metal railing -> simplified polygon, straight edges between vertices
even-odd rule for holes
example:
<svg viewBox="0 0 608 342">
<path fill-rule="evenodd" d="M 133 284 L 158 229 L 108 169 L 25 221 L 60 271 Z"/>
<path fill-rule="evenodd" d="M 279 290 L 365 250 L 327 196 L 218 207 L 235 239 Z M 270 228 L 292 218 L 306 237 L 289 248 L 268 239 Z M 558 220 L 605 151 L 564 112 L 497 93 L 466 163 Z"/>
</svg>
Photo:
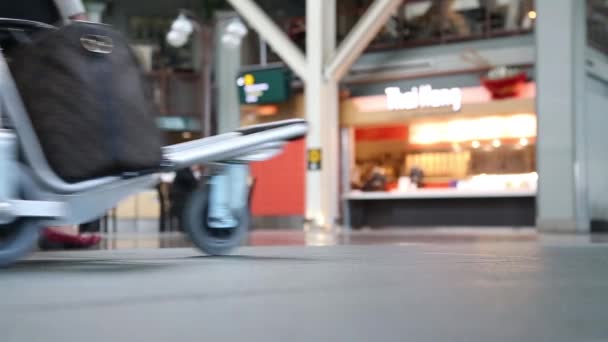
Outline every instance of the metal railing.
<svg viewBox="0 0 608 342">
<path fill-rule="evenodd" d="M 485 39 L 529 33 L 533 30 L 536 16 L 532 0 L 500 0 L 489 1 L 439 0 L 413 1 L 405 1 L 370 45 L 368 50 L 372 51 L 410 47 L 446 44 L 456 42 Z"/>
<path fill-rule="evenodd" d="M 367 52 L 435 45 L 526 34 L 533 31 L 536 17 L 533 0 L 406 0 L 396 11 L 368 47 Z M 340 42 L 350 31 L 373 0 L 363 1 L 339 1 L 337 11 L 337 41 Z M 290 37 L 304 51 L 306 30 L 304 16 L 283 18 L 277 22 Z M 267 62 L 280 62 L 278 56 L 269 50 Z"/>
</svg>

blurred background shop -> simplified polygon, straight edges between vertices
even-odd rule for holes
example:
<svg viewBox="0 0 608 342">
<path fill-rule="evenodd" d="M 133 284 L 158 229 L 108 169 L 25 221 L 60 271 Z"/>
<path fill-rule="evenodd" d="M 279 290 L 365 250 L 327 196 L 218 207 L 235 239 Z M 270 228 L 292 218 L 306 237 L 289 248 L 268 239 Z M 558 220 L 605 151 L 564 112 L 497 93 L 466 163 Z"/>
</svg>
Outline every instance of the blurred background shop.
<svg viewBox="0 0 608 342">
<path fill-rule="evenodd" d="M 534 225 L 537 175 L 535 161 L 536 122 L 534 68 L 534 22 L 536 14 L 532 1 L 408 1 L 403 3 L 343 80 L 340 93 L 341 171 L 344 222 L 352 226 L 455 225 Z M 241 111 L 243 124 L 259 123 L 291 117 L 303 117 L 301 83 L 293 76 L 291 97 L 279 102 L 250 104 L 242 102 Z M 339 1 L 337 10 L 338 40 L 345 36 L 371 1 Z M 304 48 L 303 17 L 283 18 L 288 33 Z M 305 160 L 304 149 L 292 149 L 293 159 Z M 280 207 L 284 197 L 276 196 L 274 209 Z M 253 76 L 265 69 L 263 63 L 251 72 Z M 282 212 L 270 211 L 265 213 L 279 218 Z M 259 183 L 266 182 L 264 172 L 259 172 Z M 302 16 L 302 6 L 291 11 Z M 279 70 L 281 63 L 265 67 Z M 276 63 L 276 56 L 270 53 L 267 58 Z M 290 168 L 302 167 L 297 163 Z M 273 173 L 272 182 L 278 181 Z"/>
<path fill-rule="evenodd" d="M 331 128 L 339 141 L 339 169 L 334 176 L 340 191 L 332 200 L 339 204 L 340 223 L 348 227 L 419 226 L 507 226 L 568 225 L 577 220 L 601 226 L 608 221 L 608 203 L 599 188 L 587 184 L 605 184 L 606 161 L 589 156 L 604 156 L 601 126 L 605 106 L 608 23 L 608 4 L 602 0 L 589 0 L 579 3 L 560 0 L 559 4 L 545 0 L 408 0 L 401 3 L 338 85 L 339 123 Z M 224 36 L 240 16 L 225 0 L 88 1 L 88 8 L 104 21 L 127 32 L 143 64 L 159 113 L 158 122 L 170 144 L 224 131 L 229 127 L 307 117 L 304 83 L 249 24 L 235 45 L 232 38 Z M 305 141 L 292 142 L 277 159 L 251 165 L 255 186 L 251 207 L 254 227 L 300 229 L 307 214 L 307 174 L 325 167 L 329 153 L 312 164 Z M 259 0 L 255 2 L 300 50 L 306 51 L 306 1 Z M 336 44 L 340 44 L 374 2 L 370 0 L 336 0 Z M 183 48 L 168 45 L 166 37 L 181 8 L 201 26 Z M 145 210 L 150 228 L 165 220 L 172 175 L 168 175 L 162 189 L 151 189 L 148 197 L 161 200 L 139 200 L 163 209 Z M 574 39 L 581 25 L 569 6 L 581 11 L 584 39 Z M 565 24 L 556 21 L 562 16 L 575 18 Z M 546 14 L 542 28 L 537 25 L 543 10 Z M 545 51 L 561 51 L 565 54 L 552 56 Z M 578 65 L 570 71 L 562 65 Z M 574 164 L 583 168 L 571 172 Z"/>
<path fill-rule="evenodd" d="M 454 225 L 463 226 L 536 226 L 548 231 L 583 231 L 602 229 L 608 217 L 608 201 L 595 184 L 605 184 L 606 153 L 598 150 L 603 144 L 598 122 L 604 122 L 603 107 L 606 103 L 606 35 L 608 20 L 605 1 L 567 2 L 540 1 L 546 14 L 542 31 L 537 33 L 538 1 L 512 0 L 482 1 L 412 1 L 403 1 L 340 83 L 339 100 L 340 171 L 335 178 L 340 180 L 341 223 L 347 227 L 418 226 Z M 280 103 L 242 104 L 242 123 L 266 122 L 291 116 L 302 117 L 304 100 L 299 79 L 293 75 L 291 98 Z M 303 3 L 280 5 L 259 1 L 261 5 L 300 48 L 305 50 L 306 32 Z M 338 1 L 337 6 L 337 40 L 339 45 L 372 1 Z M 267 63 L 281 62 L 261 41 L 260 69 Z M 538 131 L 544 136 L 544 143 L 538 144 Z M 557 19 L 564 16 L 571 19 L 566 23 Z M 273 203 L 283 203 L 279 195 Z M 560 51 L 560 58 L 556 60 L 555 51 Z M 570 70 L 563 65 L 575 65 Z"/>
<path fill-rule="evenodd" d="M 496 70 L 498 76 L 490 80 L 473 73 L 423 79 L 396 81 L 356 89 L 364 93 L 384 87 L 384 94 L 355 96 L 341 104 L 341 116 L 345 138 L 343 153 L 345 176 L 350 179 L 344 193 L 352 225 L 493 225 L 534 226 L 537 181 L 535 144 L 537 128 L 535 109 L 535 85 L 528 75 L 527 66 L 510 67 Z"/>
</svg>

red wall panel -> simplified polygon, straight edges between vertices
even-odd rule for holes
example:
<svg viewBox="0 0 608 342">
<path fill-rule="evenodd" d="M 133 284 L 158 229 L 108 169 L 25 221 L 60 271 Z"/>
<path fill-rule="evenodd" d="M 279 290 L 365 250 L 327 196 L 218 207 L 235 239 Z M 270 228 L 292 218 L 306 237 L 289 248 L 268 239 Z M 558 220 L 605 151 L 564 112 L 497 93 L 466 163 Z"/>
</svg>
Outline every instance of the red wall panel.
<svg viewBox="0 0 608 342">
<path fill-rule="evenodd" d="M 303 216 L 305 209 L 305 174 L 306 170 L 305 155 L 305 140 L 298 140 L 287 144 L 283 152 L 275 158 L 266 161 L 253 163 L 251 165 L 251 173 L 256 181 L 252 201 L 252 212 L 253 216 Z"/>
<path fill-rule="evenodd" d="M 408 126 L 404 125 L 390 125 L 392 126 L 373 127 L 359 128 L 355 129 L 355 139 L 357 142 L 362 141 L 369 141 L 392 140 L 400 140 L 407 141 L 408 137 Z"/>
</svg>

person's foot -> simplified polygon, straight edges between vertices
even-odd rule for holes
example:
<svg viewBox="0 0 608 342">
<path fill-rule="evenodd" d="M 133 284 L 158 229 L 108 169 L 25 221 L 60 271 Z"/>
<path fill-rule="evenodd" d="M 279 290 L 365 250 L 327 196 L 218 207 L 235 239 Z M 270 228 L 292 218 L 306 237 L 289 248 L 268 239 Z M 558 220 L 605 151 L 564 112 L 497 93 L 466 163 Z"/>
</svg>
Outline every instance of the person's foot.
<svg viewBox="0 0 608 342">
<path fill-rule="evenodd" d="M 39 244 L 41 249 L 45 250 L 56 249 L 83 249 L 90 248 L 100 243 L 101 237 L 96 234 L 77 234 L 69 233 L 59 229 L 48 228 L 43 230 Z"/>
</svg>

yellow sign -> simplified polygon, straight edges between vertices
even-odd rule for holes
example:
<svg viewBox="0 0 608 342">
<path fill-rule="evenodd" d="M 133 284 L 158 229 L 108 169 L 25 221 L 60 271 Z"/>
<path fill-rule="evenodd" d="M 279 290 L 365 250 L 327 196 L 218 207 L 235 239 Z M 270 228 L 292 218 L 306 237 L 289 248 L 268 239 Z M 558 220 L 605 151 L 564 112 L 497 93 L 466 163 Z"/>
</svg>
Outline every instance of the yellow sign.
<svg viewBox="0 0 608 342">
<path fill-rule="evenodd" d="M 309 149 L 307 154 L 308 164 L 308 170 L 314 171 L 315 170 L 320 170 L 321 168 L 322 155 L 320 149 Z"/>
</svg>

